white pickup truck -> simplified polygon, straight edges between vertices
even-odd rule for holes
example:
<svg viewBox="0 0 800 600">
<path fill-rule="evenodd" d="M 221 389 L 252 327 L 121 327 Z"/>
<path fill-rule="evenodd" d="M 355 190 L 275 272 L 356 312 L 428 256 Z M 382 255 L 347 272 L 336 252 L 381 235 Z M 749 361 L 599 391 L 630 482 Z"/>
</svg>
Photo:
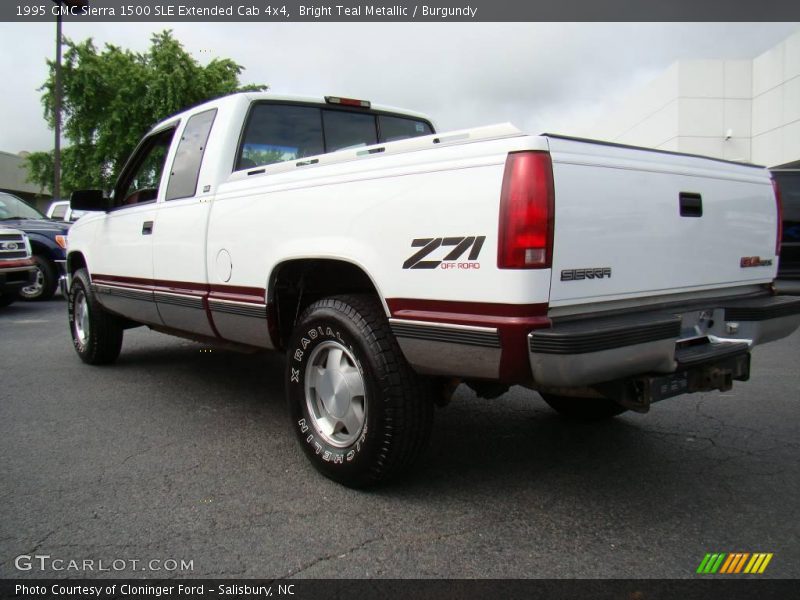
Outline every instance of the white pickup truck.
<svg viewBox="0 0 800 600">
<path fill-rule="evenodd" d="M 120 175 L 111 198 L 96 190 L 73 193 L 72 209 L 103 211 L 79 220 L 68 238 L 69 320 L 75 348 L 84 362 L 103 365 L 118 358 L 124 329 L 144 324 L 158 331 L 243 350 L 270 349 L 287 353 L 285 380 L 292 428 L 316 469 L 345 485 L 364 486 L 384 480 L 414 462 L 430 435 L 433 409 L 462 381 L 487 398 L 517 383 L 537 391 L 556 411 L 576 418 L 603 418 L 633 409 L 644 413 L 654 401 L 684 393 L 730 388 L 733 380 L 747 380 L 751 347 L 786 336 L 800 325 L 800 299 L 777 296 L 774 289 L 780 233 L 780 200 L 766 169 L 707 158 L 549 135 L 528 136 L 509 124 L 438 134 L 424 115 L 344 98 L 304 98 L 248 93 L 216 99 L 161 122 L 142 140 Z"/>
</svg>

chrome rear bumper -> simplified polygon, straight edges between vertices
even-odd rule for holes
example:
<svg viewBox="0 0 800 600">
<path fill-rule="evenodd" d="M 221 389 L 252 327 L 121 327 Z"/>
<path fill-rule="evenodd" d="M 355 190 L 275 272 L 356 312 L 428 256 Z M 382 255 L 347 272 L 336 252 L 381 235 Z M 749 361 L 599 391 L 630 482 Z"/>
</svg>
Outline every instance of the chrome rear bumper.
<svg viewBox="0 0 800 600">
<path fill-rule="evenodd" d="M 673 309 L 609 317 L 585 319 L 554 323 L 552 328 L 533 331 L 528 336 L 530 366 L 535 384 L 550 387 L 581 387 L 648 373 L 662 374 L 675 372 L 679 368 L 678 352 L 687 344 L 707 344 L 710 357 L 735 342 L 745 342 L 749 347 L 786 337 L 800 326 L 800 298 L 787 296 L 769 296 L 727 302 L 723 306 L 686 310 Z"/>
</svg>

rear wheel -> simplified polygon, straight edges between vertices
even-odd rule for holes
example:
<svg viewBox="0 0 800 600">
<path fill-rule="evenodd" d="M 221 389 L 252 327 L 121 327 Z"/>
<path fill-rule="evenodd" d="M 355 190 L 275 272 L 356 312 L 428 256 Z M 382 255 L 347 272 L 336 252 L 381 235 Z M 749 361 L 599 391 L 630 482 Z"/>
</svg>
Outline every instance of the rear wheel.
<svg viewBox="0 0 800 600">
<path fill-rule="evenodd" d="M 540 394 L 547 404 L 562 416 L 574 420 L 597 421 L 614 417 L 626 411 L 624 407 L 613 401 L 605 398 L 585 398 L 564 396 L 542 393 Z"/>
<path fill-rule="evenodd" d="M 74 274 L 68 296 L 68 311 L 70 331 L 75 349 L 81 359 L 86 363 L 96 365 L 113 363 L 120 354 L 123 335 L 123 327 L 118 317 L 109 313 L 101 306 L 92 293 L 88 274 L 85 269 L 80 269 Z"/>
<path fill-rule="evenodd" d="M 322 299 L 309 306 L 300 318 L 289 345 L 286 375 L 288 404 L 293 428 L 304 451 L 316 469 L 330 479 L 351 487 L 363 487 L 385 481 L 411 466 L 424 450 L 430 434 L 433 415 L 433 400 L 429 381 L 417 375 L 406 362 L 390 329 L 381 305 L 369 296 L 349 295 Z"/>
<path fill-rule="evenodd" d="M 39 255 L 34 255 L 33 259 L 37 267 L 35 280 L 31 285 L 21 288 L 20 295 L 24 300 L 47 300 L 53 297 L 58 285 L 58 278 L 56 266 L 53 262 L 46 258 Z"/>
</svg>

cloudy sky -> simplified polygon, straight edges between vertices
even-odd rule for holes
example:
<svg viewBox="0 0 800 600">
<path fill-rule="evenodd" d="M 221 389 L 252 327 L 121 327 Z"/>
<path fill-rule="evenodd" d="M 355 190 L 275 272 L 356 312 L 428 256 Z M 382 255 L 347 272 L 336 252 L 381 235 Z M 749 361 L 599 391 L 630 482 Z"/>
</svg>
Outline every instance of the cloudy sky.
<svg viewBox="0 0 800 600">
<path fill-rule="evenodd" d="M 510 121 L 528 132 L 581 133 L 610 108 L 680 58 L 752 58 L 800 28 L 800 23 L 756 24 L 640 24 L 441 23 L 353 24 L 323 23 L 244 24 L 194 23 L 84 24 L 65 22 L 64 33 L 73 39 L 94 38 L 98 45 L 108 42 L 137 50 L 145 50 L 151 33 L 168 27 L 196 58 L 204 63 L 215 57 L 230 57 L 245 67 L 243 82 L 269 84 L 273 92 L 356 97 L 427 112 L 442 130 Z M 38 89 L 46 77 L 45 58 L 54 55 L 54 24 L 0 23 L 0 74 L 3 84 L 0 96 L 0 150 L 12 152 L 52 149 L 52 134 L 44 123 Z"/>
</svg>

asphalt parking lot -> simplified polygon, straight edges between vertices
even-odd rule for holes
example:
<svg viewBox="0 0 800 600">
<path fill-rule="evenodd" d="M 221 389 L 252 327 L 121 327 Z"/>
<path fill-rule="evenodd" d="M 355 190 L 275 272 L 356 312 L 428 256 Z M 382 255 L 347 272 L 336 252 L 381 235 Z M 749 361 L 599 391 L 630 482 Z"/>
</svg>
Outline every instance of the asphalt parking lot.
<svg viewBox="0 0 800 600">
<path fill-rule="evenodd" d="M 684 396 L 657 404 L 648 415 L 628 414 L 600 425 L 563 422 L 533 393 L 517 387 L 497 400 L 479 400 L 462 385 L 449 408 L 437 410 L 432 446 L 414 476 L 368 493 L 348 490 L 318 476 L 301 453 L 288 427 L 282 387 L 283 359 L 280 355 L 238 355 L 140 329 L 127 331 L 120 361 L 111 367 L 83 366 L 71 348 L 63 299 L 42 303 L 17 303 L 0 312 L 0 577 L 154 576 L 159 577 L 582 577 L 691 578 L 706 552 L 769 552 L 775 555 L 763 577 L 800 577 L 800 369 L 800 333 L 755 350 L 751 382 L 737 384 L 731 392 Z M 65 560 L 192 560 L 192 569 L 143 573 L 132 567 L 111 573 L 16 569 L 15 556 L 46 555 Z"/>
</svg>

